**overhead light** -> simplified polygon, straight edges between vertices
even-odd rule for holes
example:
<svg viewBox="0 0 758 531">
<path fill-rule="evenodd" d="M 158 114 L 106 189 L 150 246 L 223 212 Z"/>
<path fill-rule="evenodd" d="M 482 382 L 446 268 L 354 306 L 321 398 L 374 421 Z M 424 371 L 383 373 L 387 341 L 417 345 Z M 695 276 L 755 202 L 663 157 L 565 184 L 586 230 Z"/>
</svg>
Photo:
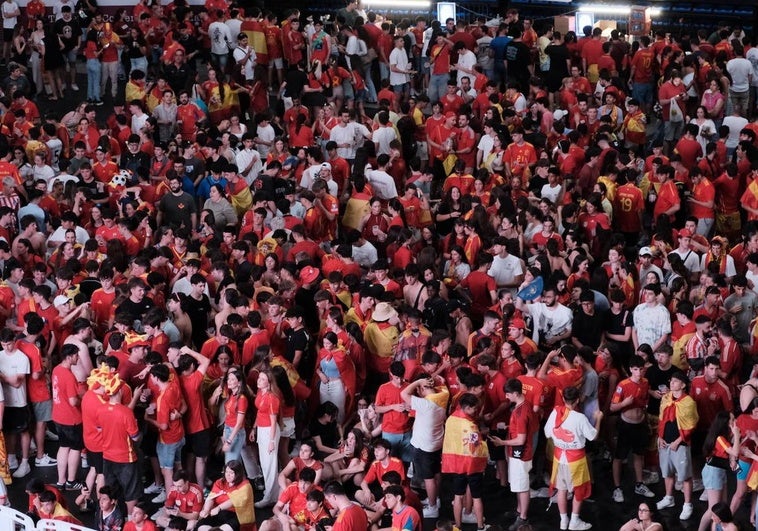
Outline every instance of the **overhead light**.
<svg viewBox="0 0 758 531">
<path fill-rule="evenodd" d="M 630 14 L 631 10 L 629 7 L 600 4 L 585 4 L 578 7 L 578 12 L 613 15 L 626 15 Z"/>
<path fill-rule="evenodd" d="M 374 0 L 367 2 L 372 8 L 376 7 L 400 9 L 419 10 L 425 9 L 427 10 L 431 8 L 431 0 Z"/>
<path fill-rule="evenodd" d="M 656 17 L 661 15 L 662 13 L 662 9 L 657 7 L 650 7 L 652 8 L 648 8 L 648 12 L 651 17 Z"/>
</svg>

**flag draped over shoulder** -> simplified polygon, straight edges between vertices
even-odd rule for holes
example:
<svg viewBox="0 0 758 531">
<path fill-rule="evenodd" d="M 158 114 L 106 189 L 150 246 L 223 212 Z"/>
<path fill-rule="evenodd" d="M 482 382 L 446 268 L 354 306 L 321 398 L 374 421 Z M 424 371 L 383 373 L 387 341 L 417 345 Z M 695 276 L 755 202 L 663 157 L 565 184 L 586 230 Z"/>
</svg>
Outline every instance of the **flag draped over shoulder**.
<svg viewBox="0 0 758 531">
<path fill-rule="evenodd" d="M 255 521 L 253 490 L 249 481 L 245 480 L 235 486 L 233 489 L 226 491 L 227 496 L 232 501 L 237 518 L 241 525 L 254 523 Z"/>
<path fill-rule="evenodd" d="M 446 422 L 442 454 L 442 472 L 469 475 L 484 472 L 489 456 L 488 448 L 479 431 L 477 424 L 468 417 L 462 410 L 458 409 L 450 416 Z"/>
<path fill-rule="evenodd" d="M 589 469 L 584 448 L 567 450 L 554 445 L 553 454 L 553 462 L 549 490 L 551 496 L 556 489 L 559 467 L 564 460 L 569 469 L 575 499 L 582 501 L 590 497 L 592 486 Z M 562 440 L 571 440 L 574 436 L 562 425 L 569 417 L 571 410 L 565 406 L 557 406 L 555 410 L 556 416 L 553 431 L 553 439 L 558 438 Z"/>
<path fill-rule="evenodd" d="M 660 408 L 659 437 L 663 437 L 663 432 L 666 422 L 675 420 L 684 442 L 688 442 L 698 422 L 699 418 L 695 401 L 688 395 L 683 395 L 678 400 L 674 400 L 672 393 L 670 392 L 662 397 Z"/>
</svg>

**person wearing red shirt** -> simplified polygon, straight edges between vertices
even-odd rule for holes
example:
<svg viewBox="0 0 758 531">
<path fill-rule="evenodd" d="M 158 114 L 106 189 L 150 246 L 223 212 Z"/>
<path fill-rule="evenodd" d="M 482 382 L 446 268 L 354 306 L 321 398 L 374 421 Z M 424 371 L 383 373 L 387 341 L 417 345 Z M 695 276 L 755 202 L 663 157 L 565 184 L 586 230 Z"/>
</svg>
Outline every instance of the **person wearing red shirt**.
<svg viewBox="0 0 758 531">
<path fill-rule="evenodd" d="M 382 438 L 375 443 L 374 448 L 374 455 L 375 459 L 368 468 L 361 482 L 360 489 L 356 493 L 355 497 L 358 502 L 368 506 L 372 505 L 375 501 L 381 499 L 381 488 L 379 485 L 383 476 L 388 472 L 394 471 L 400 474 L 401 480 L 404 482 L 406 477 L 403 463 L 399 458 L 391 456 L 392 446 L 390 442 L 386 438 Z M 401 401 L 402 408 L 407 408 L 405 402 Z"/>
<path fill-rule="evenodd" d="M 278 463 L 277 452 L 280 434 L 278 423 L 278 418 L 280 414 L 280 398 L 272 391 L 273 374 L 269 371 L 261 371 L 257 380 L 258 393 L 255 399 L 255 405 L 257 412 L 255 421 L 256 431 L 255 439 L 258 446 L 261 467 L 265 484 L 265 491 L 261 500 L 254 505 L 257 507 L 265 507 L 273 504 L 278 492 Z"/>
<path fill-rule="evenodd" d="M 703 156 L 702 147 L 696 138 L 698 134 L 698 128 L 697 124 L 689 123 L 684 128 L 684 135 L 680 138 L 675 147 L 675 152 L 680 155 L 682 164 L 690 171 L 695 167 L 699 158 Z"/>
<path fill-rule="evenodd" d="M 163 528 L 167 528 L 171 517 L 181 517 L 191 523 L 198 520 L 200 511 L 203 505 L 203 489 L 196 483 L 190 482 L 187 470 L 180 470 L 174 473 L 173 480 L 173 485 L 170 491 L 168 492 L 164 506 L 159 510 L 158 515 L 155 519 L 156 524 Z"/>
<path fill-rule="evenodd" d="M 330 506 L 337 510 L 337 515 L 334 523 L 332 527 L 332 531 L 361 531 L 368 528 L 368 520 L 367 515 L 363 508 L 353 502 L 346 496 L 344 488 L 341 483 L 334 481 L 326 485 L 324 489 L 324 495 L 326 500 Z"/>
<path fill-rule="evenodd" d="M 574 367 L 573 363 L 576 353 L 573 348 L 564 352 L 560 349 L 555 349 L 548 354 L 538 372 L 537 377 L 548 385 L 554 392 L 554 396 L 555 406 L 564 406 L 563 390 L 568 387 L 576 387 L 581 381 L 583 374 L 580 368 Z M 558 367 L 551 367 L 551 360 L 558 359 Z"/>
<path fill-rule="evenodd" d="M 377 413 L 382 414 L 382 437 L 392 444 L 394 455 L 399 455 L 406 463 L 411 461 L 410 441 L 411 433 L 410 419 L 407 408 L 401 395 L 401 391 L 405 386 L 403 379 L 405 374 L 405 367 L 402 362 L 392 362 L 389 369 L 390 381 L 381 385 L 377 392 L 375 402 Z"/>
<path fill-rule="evenodd" d="M 151 366 L 150 373 L 150 385 L 160 390 L 156 400 L 155 420 L 147 415 L 145 420 L 152 424 L 158 429 L 159 435 L 156 451 L 166 490 L 170 490 L 173 484 L 173 478 L 174 464 L 181 461 L 181 451 L 184 444 L 184 429 L 182 418 L 188 409 L 188 405 L 182 396 L 180 387 L 176 379 L 170 379 L 172 375 L 167 365 L 162 364 Z"/>
<path fill-rule="evenodd" d="M 306 523 L 307 497 L 309 493 L 315 489 L 314 484 L 316 476 L 315 471 L 311 468 L 306 467 L 299 472 L 298 477 L 298 481 L 292 483 L 282 490 L 273 509 L 274 516 L 261 523 L 260 531 L 290 531 Z M 294 521 L 294 525 L 283 527 L 282 521 L 290 522 Z"/>
<path fill-rule="evenodd" d="M 632 97 L 636 99 L 640 102 L 640 106 L 644 113 L 648 114 L 653 98 L 653 68 L 655 64 L 655 54 L 653 50 L 649 48 L 650 42 L 649 36 L 643 36 L 640 40 L 640 47 L 632 59 L 630 65 L 630 77 L 632 84 Z"/>
<path fill-rule="evenodd" d="M 731 241 L 738 240 L 741 224 L 740 216 L 739 191 L 741 182 L 738 176 L 738 169 L 736 164 L 732 163 L 727 163 L 724 168 L 725 171 L 713 182 L 716 192 L 716 216 L 715 229 L 717 234 L 725 236 Z"/>
<path fill-rule="evenodd" d="M 299 30 L 299 20 L 294 19 L 288 27 L 282 30 L 282 39 L 284 56 L 289 65 L 296 65 L 304 60 L 305 43 L 305 39 L 303 35 Z"/>
<path fill-rule="evenodd" d="M 727 384 L 719 378 L 720 360 L 718 356 L 708 356 L 704 362 L 703 374 L 692 379 L 690 386 L 690 394 L 697 405 L 699 420 L 695 431 L 700 433 L 701 437 L 705 435 L 709 427 L 714 421 L 719 411 L 733 411 L 733 400 Z"/>
<path fill-rule="evenodd" d="M 508 417 L 508 408 L 510 404 L 505 393 L 505 386 L 507 379 L 504 374 L 500 372 L 498 360 L 494 356 L 487 354 L 481 354 L 475 361 L 477 372 L 483 376 L 485 381 L 484 392 L 484 406 L 482 410 L 482 418 L 489 428 L 491 433 L 503 436 Z M 495 463 L 500 486 L 504 488 L 507 487 L 507 464 L 505 452 L 491 447 L 490 457 Z"/>
<path fill-rule="evenodd" d="M 450 40 L 446 39 L 442 33 L 436 33 L 429 51 L 429 66 L 431 73 L 429 82 L 428 93 L 429 100 L 433 103 L 441 100 L 446 91 L 447 84 L 450 78 L 450 68 L 451 62 L 450 57 L 453 44 Z"/>
<path fill-rule="evenodd" d="M 696 167 L 690 173 L 690 177 L 692 185 L 692 193 L 687 199 L 689 206 L 689 214 L 698 219 L 697 228 L 697 233 L 706 237 L 710 234 L 714 224 L 715 216 L 715 188 L 711 182 L 701 173 L 700 169 Z"/>
<path fill-rule="evenodd" d="M 505 165 L 505 173 L 508 178 L 515 176 L 522 177 L 527 167 L 537 162 L 537 157 L 535 149 L 533 145 L 524 141 L 524 129 L 518 126 L 511 134 L 513 142 L 507 146 L 503 155 L 503 161 Z"/>
<path fill-rule="evenodd" d="M 685 88 L 682 82 L 682 77 L 678 70 L 671 71 L 671 78 L 660 86 L 658 93 L 658 100 L 662 108 L 662 118 L 665 124 L 664 131 L 664 151 L 670 155 L 672 142 L 676 139 L 680 137 L 684 125 L 683 116 L 684 107 L 687 97 Z M 674 109 L 673 116 L 671 110 Z"/>
<path fill-rule="evenodd" d="M 673 181 L 674 173 L 674 167 L 663 165 L 656 170 L 656 178 L 660 183 L 654 209 L 654 220 L 657 220 L 660 215 L 666 215 L 673 221 L 675 213 L 679 211 L 681 207 L 681 203 L 678 191 Z"/>
<path fill-rule="evenodd" d="M 487 252 L 483 251 L 479 251 L 476 256 L 477 270 L 473 271 L 462 280 L 460 284 L 461 287 L 469 290 L 471 297 L 471 308 L 472 316 L 481 319 L 486 311 L 497 299 L 497 286 L 494 278 L 487 273 L 493 261 L 493 256 Z"/>
<path fill-rule="evenodd" d="M 618 426 L 618 439 L 619 443 L 613 461 L 613 478 L 615 487 L 612 498 L 618 503 L 622 503 L 624 499 L 621 484 L 622 460 L 627 458 L 630 450 L 633 454 L 633 461 L 636 484 L 634 493 L 649 498 L 655 495 L 644 485 L 642 476 L 644 456 L 647 450 L 649 435 L 645 411 L 647 406 L 649 386 L 648 381 L 643 376 L 645 361 L 641 356 L 633 356 L 630 362 L 630 377 L 621 381 L 618 385 L 613 395 L 610 406 L 610 412 L 620 412 L 620 418 Z"/>
<path fill-rule="evenodd" d="M 641 191 L 636 185 L 634 181 L 627 181 L 627 172 L 622 172 L 617 179 L 618 187 L 616 191 L 614 214 L 614 220 L 619 230 L 627 236 L 627 241 L 636 240 L 641 229 L 641 215 L 644 209 L 644 199 Z"/>
<path fill-rule="evenodd" d="M 602 31 L 600 28 L 595 28 L 592 33 L 592 37 L 582 45 L 581 54 L 583 69 L 590 83 L 597 83 L 599 76 L 598 60 L 603 54 L 601 35 Z"/>
<path fill-rule="evenodd" d="M 456 143 L 454 151 L 459 160 L 465 162 L 465 171 L 468 173 L 473 172 L 476 160 L 476 154 L 477 135 L 470 126 L 470 120 L 468 114 L 460 114 L 458 117 L 458 132 L 456 136 Z"/>
<path fill-rule="evenodd" d="M 106 483 L 120 486 L 129 512 L 132 510 L 143 493 L 139 480 L 140 476 L 139 472 L 135 442 L 141 435 L 132 409 L 122 404 L 125 383 L 115 374 L 108 379 L 106 390 L 110 396 L 108 404 L 97 410 L 95 417 L 95 423 L 101 433 L 103 445 L 103 469 Z M 134 393 L 135 401 L 140 393 Z"/>
<path fill-rule="evenodd" d="M 58 487 L 64 486 L 71 490 L 77 490 L 81 488 L 81 484 L 76 482 L 76 476 L 83 444 L 82 414 L 80 407 L 81 399 L 76 378 L 71 370 L 71 366 L 78 362 L 79 350 L 77 346 L 72 344 L 65 344 L 61 350 L 61 361 L 52 371 L 52 394 L 53 398 L 52 413 L 52 419 L 56 425 L 56 430 L 60 438 L 57 456 L 58 468 Z"/>
<path fill-rule="evenodd" d="M 392 531 L 421 531 L 421 519 L 417 510 L 411 506 L 406 504 L 406 492 L 402 485 L 390 485 L 385 489 L 383 498 L 386 508 L 391 511 L 392 517 Z"/>
</svg>

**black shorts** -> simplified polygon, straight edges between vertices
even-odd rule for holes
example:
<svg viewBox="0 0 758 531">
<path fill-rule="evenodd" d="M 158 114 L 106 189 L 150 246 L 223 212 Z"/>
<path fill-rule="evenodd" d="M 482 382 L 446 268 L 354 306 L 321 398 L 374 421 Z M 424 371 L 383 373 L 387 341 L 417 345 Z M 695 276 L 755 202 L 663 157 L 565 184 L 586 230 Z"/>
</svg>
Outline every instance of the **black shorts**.
<svg viewBox="0 0 758 531">
<path fill-rule="evenodd" d="M 157 452 L 156 447 L 158 440 L 159 434 L 157 430 L 150 427 L 146 429 L 145 428 L 143 438 L 140 444 L 141 449 L 145 457 L 157 457 Z"/>
<path fill-rule="evenodd" d="M 80 451 L 84 448 L 83 437 L 83 424 L 73 425 L 64 425 L 56 422 L 55 424 L 57 433 L 59 437 L 59 446 L 65 448 L 70 448 L 71 450 Z"/>
<path fill-rule="evenodd" d="M 630 451 L 636 455 L 646 455 L 649 439 L 649 429 L 646 421 L 636 424 L 632 424 L 627 422 L 620 418 L 617 427 L 618 439 L 617 445 L 614 457 L 616 459 L 625 459 L 628 455 Z"/>
<path fill-rule="evenodd" d="M 489 453 L 490 459 L 494 461 L 506 461 L 506 447 L 496 445 L 488 439 L 487 442 Z M 491 430 L 491 434 L 496 436 L 502 439 L 508 439 L 507 430 Z"/>
<path fill-rule="evenodd" d="M 380 529 L 392 528 L 393 515 L 391 510 L 386 509 L 382 515 L 378 524 Z"/>
<path fill-rule="evenodd" d="M 210 456 L 210 451 L 212 432 L 211 428 L 210 428 L 191 434 L 187 434 L 185 440 L 186 442 L 184 451 L 200 458 L 206 458 Z"/>
<path fill-rule="evenodd" d="M 116 484 L 120 486 L 122 490 L 124 500 L 128 502 L 139 500 L 143 493 L 139 481 L 140 476 L 138 462 L 132 463 L 115 463 L 104 459 L 104 474 L 106 484 Z"/>
<path fill-rule="evenodd" d="M 468 475 L 464 474 L 457 474 L 453 475 L 453 493 L 457 496 L 462 496 L 466 494 L 467 487 L 469 488 L 471 493 L 472 498 L 482 499 L 483 489 L 483 474 L 481 473 Z"/>
<path fill-rule="evenodd" d="M 235 512 L 230 510 L 224 510 L 213 516 L 209 516 L 198 521 L 196 525 L 197 527 L 204 526 L 209 526 L 212 528 L 217 528 L 225 525 L 236 531 L 240 530 L 240 524 Z"/>
<path fill-rule="evenodd" d="M 31 413 L 27 405 L 23 407 L 5 407 L 3 414 L 2 428 L 4 432 L 13 433 L 21 433 L 27 430 L 31 420 Z"/>
<path fill-rule="evenodd" d="M 413 447 L 413 460 L 414 474 L 419 478 L 423 480 L 432 479 L 441 472 L 441 450 L 434 452 L 427 452 Z"/>
<path fill-rule="evenodd" d="M 13 40 L 14 33 L 14 29 L 3 28 L 3 41 L 6 42 L 12 42 Z"/>
<path fill-rule="evenodd" d="M 103 459 L 103 452 L 95 452 L 87 451 L 87 457 L 88 463 L 90 467 L 94 468 L 97 474 L 103 474 L 104 472 L 103 468 L 104 464 Z"/>
</svg>

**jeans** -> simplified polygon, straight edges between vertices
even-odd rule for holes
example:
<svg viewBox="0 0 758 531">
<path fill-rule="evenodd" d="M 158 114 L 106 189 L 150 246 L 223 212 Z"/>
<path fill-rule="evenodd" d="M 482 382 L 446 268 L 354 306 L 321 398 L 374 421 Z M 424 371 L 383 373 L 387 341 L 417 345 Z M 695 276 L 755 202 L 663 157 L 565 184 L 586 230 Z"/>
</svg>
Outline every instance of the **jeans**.
<svg viewBox="0 0 758 531">
<path fill-rule="evenodd" d="M 407 463 L 412 462 L 412 448 L 410 444 L 411 432 L 399 433 L 394 433 L 382 432 L 382 438 L 386 439 L 392 445 L 392 454 Z"/>
<path fill-rule="evenodd" d="M 365 80 L 366 88 L 368 92 L 368 101 L 375 102 L 377 101 L 377 92 L 373 81 L 372 74 L 372 69 L 373 61 L 363 66 L 363 72 Z"/>
<path fill-rule="evenodd" d="M 87 99 L 93 101 L 100 100 L 100 86 L 101 68 L 100 61 L 96 59 L 88 59 L 86 64 L 87 66 Z"/>
<path fill-rule="evenodd" d="M 229 450 L 224 453 L 225 464 L 233 460 L 239 460 L 242 449 L 245 444 L 245 429 L 240 429 L 233 440 L 231 442 Z M 228 426 L 224 426 L 223 437 L 227 441 L 234 428 Z"/>
<path fill-rule="evenodd" d="M 449 74 L 431 74 L 428 89 L 428 96 L 431 103 L 438 101 L 447 93 L 447 84 L 450 77 Z"/>
<path fill-rule="evenodd" d="M 750 94 L 749 90 L 742 92 L 735 92 L 730 89 L 729 92 L 729 100 L 731 100 L 732 108 L 739 106 L 740 111 L 739 114 L 744 117 L 750 116 L 748 114 L 749 93 Z"/>
<path fill-rule="evenodd" d="M 148 65 L 148 61 L 146 57 L 141 57 L 137 58 L 130 58 L 131 68 L 131 72 L 134 72 L 135 70 L 139 70 L 146 74 L 147 74 Z"/>
<path fill-rule="evenodd" d="M 388 63 L 384 63 L 380 61 L 379 63 L 380 80 L 389 79 L 390 72 L 390 68 Z"/>
</svg>

